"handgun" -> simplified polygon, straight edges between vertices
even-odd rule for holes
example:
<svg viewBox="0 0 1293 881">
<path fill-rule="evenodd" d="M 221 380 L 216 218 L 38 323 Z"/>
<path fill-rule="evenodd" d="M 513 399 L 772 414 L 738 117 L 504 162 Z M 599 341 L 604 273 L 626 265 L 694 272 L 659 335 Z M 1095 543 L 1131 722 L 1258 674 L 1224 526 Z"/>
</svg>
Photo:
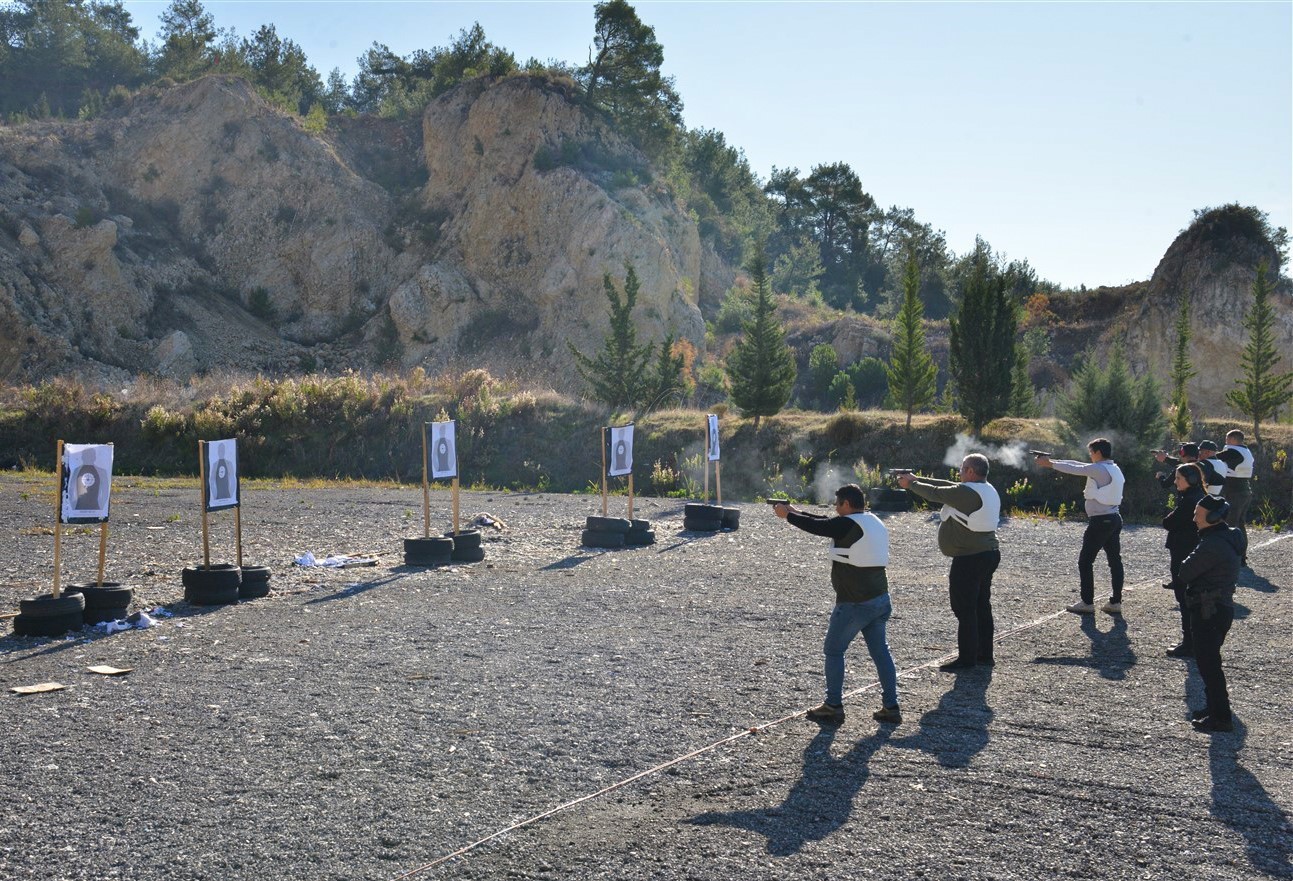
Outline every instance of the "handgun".
<svg viewBox="0 0 1293 881">
<path fill-rule="evenodd" d="M 769 504 L 774 505 L 783 504 L 789 506 L 792 502 L 787 498 L 770 498 L 765 501 Z"/>
<path fill-rule="evenodd" d="M 1036 457 L 1041 458 L 1039 457 L 1053 458 L 1052 454 L 1048 452 L 1033 449 L 1029 449 L 1028 452 Z"/>
</svg>

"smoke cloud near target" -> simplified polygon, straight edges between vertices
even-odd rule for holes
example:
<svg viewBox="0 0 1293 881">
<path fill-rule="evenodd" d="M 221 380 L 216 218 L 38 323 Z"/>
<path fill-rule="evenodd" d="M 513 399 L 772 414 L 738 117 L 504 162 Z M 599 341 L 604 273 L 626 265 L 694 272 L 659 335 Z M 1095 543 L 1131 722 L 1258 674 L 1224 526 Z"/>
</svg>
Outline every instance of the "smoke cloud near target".
<svg viewBox="0 0 1293 881">
<path fill-rule="evenodd" d="M 990 444 L 964 433 L 958 433 L 955 442 L 945 453 L 943 464 L 950 467 L 959 468 L 965 456 L 971 453 L 980 453 L 987 456 L 990 463 L 998 464 L 1022 469 L 1029 460 L 1027 443 L 1020 441 L 1013 441 L 1002 447 Z"/>
</svg>

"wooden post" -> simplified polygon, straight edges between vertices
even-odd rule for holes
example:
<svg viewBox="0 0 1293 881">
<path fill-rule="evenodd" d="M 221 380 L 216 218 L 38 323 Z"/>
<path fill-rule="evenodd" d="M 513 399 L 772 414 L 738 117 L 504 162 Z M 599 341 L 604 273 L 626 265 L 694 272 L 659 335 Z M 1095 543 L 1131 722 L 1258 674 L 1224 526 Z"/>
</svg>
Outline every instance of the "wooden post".
<svg viewBox="0 0 1293 881">
<path fill-rule="evenodd" d="M 715 460 L 716 491 L 717 495 L 717 503 L 719 507 L 722 507 L 721 483 L 721 460 Z"/>
<path fill-rule="evenodd" d="M 702 459 L 704 470 L 704 486 L 702 503 L 708 504 L 709 481 L 709 461 L 708 452 L 711 442 L 709 421 L 707 417 L 705 437 L 706 439 L 705 448 L 702 452 Z"/>
<path fill-rule="evenodd" d="M 607 429 L 602 426 L 601 433 L 602 467 L 601 472 L 602 498 L 602 517 L 608 516 L 607 481 L 607 469 L 606 450 L 607 444 L 606 435 Z"/>
<path fill-rule="evenodd" d="M 460 512 L 459 494 L 460 482 L 459 478 L 456 474 L 452 480 L 452 503 L 453 533 L 455 537 L 459 534 Z"/>
<path fill-rule="evenodd" d="M 241 532 L 240 513 L 240 498 L 239 505 L 234 508 L 237 565 L 241 569 L 243 565 L 243 556 Z"/>
<path fill-rule="evenodd" d="M 102 588 L 104 581 L 104 574 L 106 559 L 106 552 L 108 529 L 108 524 L 106 520 L 101 525 L 101 531 L 98 562 L 97 581 L 97 586 Z"/>
<path fill-rule="evenodd" d="M 56 467 L 55 519 L 54 534 L 55 541 L 54 548 L 54 577 L 52 595 L 56 600 L 60 595 L 61 565 L 61 507 L 63 488 L 63 458 L 64 440 L 57 440 Z"/>
<path fill-rule="evenodd" d="M 205 441 L 198 440 L 201 495 L 203 547 L 204 561 L 204 569 L 210 569 L 209 534 L 209 520 L 207 508 L 207 487 L 205 479 Z"/>
<path fill-rule="evenodd" d="M 633 475 L 631 471 L 628 475 L 628 519 L 633 520 L 634 504 L 634 492 Z"/>
<path fill-rule="evenodd" d="M 422 443 L 423 461 L 422 478 L 424 510 L 424 538 L 429 538 L 429 494 L 428 471 L 428 447 L 426 431 L 426 424 L 422 423 Z"/>
</svg>

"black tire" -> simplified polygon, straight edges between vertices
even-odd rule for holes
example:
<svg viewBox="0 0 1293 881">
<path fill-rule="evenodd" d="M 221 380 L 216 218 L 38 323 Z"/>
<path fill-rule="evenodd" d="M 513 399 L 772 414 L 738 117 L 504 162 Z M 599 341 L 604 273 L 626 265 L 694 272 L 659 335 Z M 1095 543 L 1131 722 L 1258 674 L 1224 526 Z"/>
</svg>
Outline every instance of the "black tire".
<svg viewBox="0 0 1293 881">
<path fill-rule="evenodd" d="M 182 584 L 187 588 L 194 588 L 203 593 L 233 590 L 235 597 L 241 581 L 241 569 L 233 564 L 214 564 L 209 569 L 196 564 L 182 569 Z"/>
<path fill-rule="evenodd" d="M 447 560 L 454 547 L 453 539 L 449 537 L 430 537 L 404 539 L 404 552 L 406 559 L 412 557 L 422 559 L 438 560 L 443 559 Z"/>
<path fill-rule="evenodd" d="M 626 542 L 626 532 L 607 532 L 589 529 L 582 532 L 582 545 L 586 547 L 601 548 L 615 548 L 624 547 Z"/>
<path fill-rule="evenodd" d="M 468 529 L 466 530 L 460 530 L 456 536 L 451 532 L 447 532 L 446 536 L 451 538 L 453 543 L 453 551 L 457 551 L 480 547 L 482 539 L 479 529 Z"/>
<path fill-rule="evenodd" d="M 242 574 L 241 583 L 244 585 L 250 583 L 264 583 L 270 580 L 272 573 L 271 567 L 263 566 L 246 566 L 245 564 L 242 568 Z"/>
<path fill-rule="evenodd" d="M 408 567 L 430 568 L 447 565 L 452 561 L 450 553 L 445 555 L 436 557 L 418 556 L 405 556 L 404 561 L 404 565 Z"/>
<path fill-rule="evenodd" d="M 19 607 L 20 615 L 30 620 L 41 618 L 60 618 L 74 615 L 81 616 L 85 608 L 85 598 L 80 592 L 68 592 L 55 599 L 52 595 L 42 595 L 32 599 L 20 600 Z"/>
<path fill-rule="evenodd" d="M 483 561 L 485 557 L 485 549 L 479 546 L 455 549 L 451 556 L 452 562 L 469 563 L 474 563 Z"/>
<path fill-rule="evenodd" d="M 20 614 L 13 619 L 14 634 L 22 636 L 60 636 L 72 630 L 80 629 L 83 625 L 82 613 L 78 612 L 52 616 L 32 617 Z"/>
<path fill-rule="evenodd" d="M 625 537 L 627 546 L 647 546 L 655 543 L 656 539 L 656 534 L 654 530 L 631 530 Z"/>
<path fill-rule="evenodd" d="M 85 597 L 85 607 L 87 611 L 97 609 L 114 609 L 128 606 L 133 598 L 133 588 L 113 582 L 104 582 L 102 586 L 92 583 L 79 583 L 68 586 L 68 592 L 73 591 L 79 593 Z"/>
<path fill-rule="evenodd" d="M 238 599 L 243 600 L 261 598 L 269 595 L 271 591 L 270 585 L 268 580 L 246 582 L 245 580 L 239 587 L 238 592 Z"/>
<path fill-rule="evenodd" d="M 184 596 L 185 601 L 191 604 L 204 606 L 232 604 L 238 602 L 240 587 L 239 583 L 225 586 L 209 587 L 190 585 L 185 585 Z"/>
<path fill-rule="evenodd" d="M 595 532 L 624 534 L 630 530 L 632 521 L 625 518 L 590 516 L 586 518 L 586 530 Z"/>
<path fill-rule="evenodd" d="M 83 622 L 87 625 L 92 625 L 107 621 L 112 621 L 125 618 L 129 615 L 128 605 L 119 607 L 87 608 L 83 615 Z"/>
<path fill-rule="evenodd" d="M 643 519 L 632 519 L 629 532 L 644 532 L 650 530 L 652 527 L 652 521 Z"/>
<path fill-rule="evenodd" d="M 740 519 L 740 509 L 724 507 L 722 510 L 721 524 L 723 529 L 735 531 L 739 529 Z"/>
<path fill-rule="evenodd" d="M 687 503 L 684 507 L 684 517 L 696 520 L 717 520 L 721 519 L 724 508 L 717 505 L 712 505 L 705 503 Z"/>
<path fill-rule="evenodd" d="M 699 519 L 688 517 L 684 517 L 683 524 L 684 531 L 701 532 L 718 532 L 722 527 L 722 519 Z"/>
</svg>

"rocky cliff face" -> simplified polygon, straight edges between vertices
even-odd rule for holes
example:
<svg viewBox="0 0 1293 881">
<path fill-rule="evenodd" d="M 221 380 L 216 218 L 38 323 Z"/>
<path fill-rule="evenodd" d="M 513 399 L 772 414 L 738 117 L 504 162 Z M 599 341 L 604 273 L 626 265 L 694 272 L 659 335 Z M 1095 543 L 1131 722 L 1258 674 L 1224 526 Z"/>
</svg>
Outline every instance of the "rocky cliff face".
<svg viewBox="0 0 1293 881">
<path fill-rule="evenodd" d="M 694 223 L 664 194 L 627 175 L 597 170 L 596 161 L 646 172 L 647 161 L 558 91 L 525 77 L 466 85 L 427 108 L 421 139 L 402 144 L 398 125 L 341 125 L 319 137 L 272 108 L 239 79 L 212 77 L 184 86 L 142 93 L 117 113 L 89 122 L 45 123 L 0 131 L 0 379 L 20 381 L 66 372 L 115 379 L 146 371 L 176 376 L 222 368 L 281 371 L 390 362 L 444 366 L 469 355 L 486 364 L 502 349 L 524 355 L 532 373 L 562 376 L 568 338 L 589 349 L 599 344 L 607 310 L 600 278 L 632 261 L 643 283 L 638 317 L 647 338 L 673 334 L 704 342 L 697 302 L 702 253 Z M 540 148 L 558 159 L 539 171 L 534 158 Z M 383 132 L 395 136 L 371 150 Z"/>
</svg>

